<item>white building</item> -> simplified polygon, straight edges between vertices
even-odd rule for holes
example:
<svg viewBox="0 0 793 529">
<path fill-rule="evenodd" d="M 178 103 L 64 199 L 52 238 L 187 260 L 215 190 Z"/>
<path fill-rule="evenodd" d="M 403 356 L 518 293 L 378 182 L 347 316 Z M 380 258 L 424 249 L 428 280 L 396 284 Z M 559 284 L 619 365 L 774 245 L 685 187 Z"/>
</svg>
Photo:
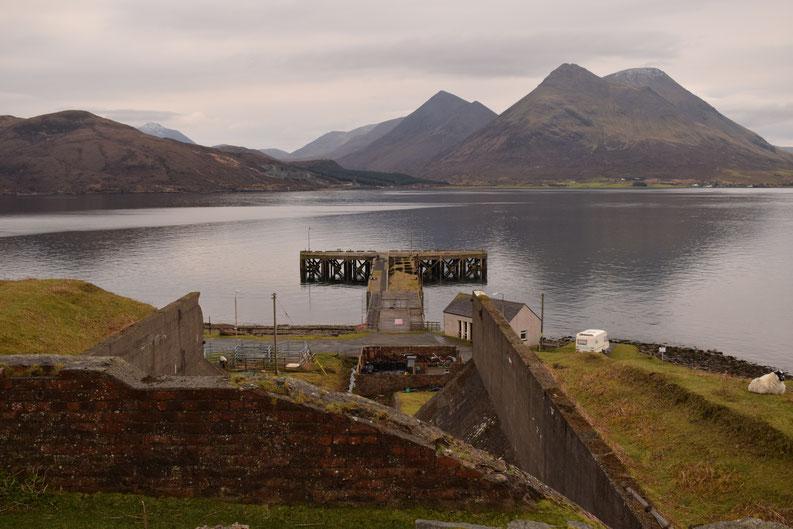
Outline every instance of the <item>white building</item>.
<svg viewBox="0 0 793 529">
<path fill-rule="evenodd" d="M 490 299 L 496 309 L 502 313 L 520 339 L 531 346 L 539 345 L 541 324 L 540 318 L 524 303 Z M 458 294 L 444 310 L 444 334 L 470 341 L 472 337 L 472 294 Z"/>
</svg>

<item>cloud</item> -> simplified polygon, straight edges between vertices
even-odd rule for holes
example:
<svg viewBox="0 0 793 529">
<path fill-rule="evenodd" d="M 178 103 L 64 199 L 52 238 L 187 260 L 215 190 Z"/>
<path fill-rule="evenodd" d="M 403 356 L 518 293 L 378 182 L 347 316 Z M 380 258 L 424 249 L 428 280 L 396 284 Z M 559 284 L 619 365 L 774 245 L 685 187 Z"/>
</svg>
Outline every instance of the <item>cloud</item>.
<svg viewBox="0 0 793 529">
<path fill-rule="evenodd" d="M 103 110 L 87 109 L 91 112 L 105 118 L 124 123 L 136 125 L 139 124 L 144 124 L 148 122 L 156 122 L 160 123 L 182 117 L 182 113 L 168 111 L 156 110 L 118 109 Z"/>
<path fill-rule="evenodd" d="M 288 59 L 291 67 L 299 71 L 330 71 L 334 72 L 402 70 L 427 75 L 453 75 L 479 77 L 523 77 L 544 75 L 563 62 L 569 61 L 585 63 L 593 58 L 614 57 L 630 61 L 662 61 L 676 57 L 679 53 L 679 42 L 673 36 L 663 32 L 646 32 L 626 31 L 607 34 L 591 31 L 577 32 L 534 33 L 523 35 L 446 35 L 423 39 L 409 39 L 375 43 L 365 42 L 351 43 L 340 47 L 299 54 Z"/>
</svg>

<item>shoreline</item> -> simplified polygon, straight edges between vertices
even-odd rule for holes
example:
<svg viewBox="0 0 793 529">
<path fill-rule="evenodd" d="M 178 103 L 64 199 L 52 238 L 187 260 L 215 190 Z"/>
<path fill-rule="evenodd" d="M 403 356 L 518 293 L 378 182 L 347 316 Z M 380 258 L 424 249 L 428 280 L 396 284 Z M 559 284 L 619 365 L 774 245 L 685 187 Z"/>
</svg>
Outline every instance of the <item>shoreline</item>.
<svg viewBox="0 0 793 529">
<path fill-rule="evenodd" d="M 724 374 L 744 378 L 755 378 L 781 368 L 760 364 L 729 355 L 715 349 L 704 350 L 697 347 L 650 343 L 627 339 L 610 339 L 610 343 L 631 345 L 636 346 L 640 354 L 657 358 L 662 361 L 706 372 Z M 575 337 L 568 336 L 560 338 L 544 340 L 544 345 L 552 344 L 556 347 L 562 347 L 575 341 Z M 663 358 L 659 350 L 660 346 L 666 348 Z M 781 370 L 788 375 L 792 374 L 783 369 Z"/>
</svg>

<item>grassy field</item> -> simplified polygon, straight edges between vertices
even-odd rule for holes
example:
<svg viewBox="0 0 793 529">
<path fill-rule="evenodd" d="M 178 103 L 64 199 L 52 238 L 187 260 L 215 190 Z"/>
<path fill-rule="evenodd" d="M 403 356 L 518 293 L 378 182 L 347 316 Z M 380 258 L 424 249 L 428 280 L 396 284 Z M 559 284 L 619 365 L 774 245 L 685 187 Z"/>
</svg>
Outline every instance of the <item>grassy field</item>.
<svg viewBox="0 0 793 529">
<path fill-rule="evenodd" d="M 427 507 L 415 507 L 407 509 L 374 506 L 330 507 L 311 505 L 254 505 L 228 502 L 214 499 L 186 498 L 159 498 L 122 494 L 103 494 L 51 493 L 42 490 L 44 483 L 37 481 L 32 489 L 6 475 L 0 474 L 0 529 L 24 527 L 28 529 L 96 529 L 189 528 L 206 526 L 229 525 L 235 522 L 248 525 L 253 529 L 278 529 L 292 527 L 319 527 L 329 529 L 346 529 L 352 527 L 363 529 L 378 529 L 413 528 L 415 519 L 430 519 L 504 527 L 513 519 L 529 519 L 565 527 L 567 520 L 585 521 L 596 527 L 592 521 L 586 520 L 570 509 L 546 500 L 537 503 L 535 509 L 528 511 L 466 512 Z"/>
<path fill-rule="evenodd" d="M 655 358 L 639 355 L 635 347 L 617 344 L 609 357 L 593 353 L 575 353 L 571 345 L 561 350 L 539 353 L 563 388 L 576 400 L 586 416 L 625 463 L 631 473 L 644 487 L 652 502 L 679 527 L 719 520 L 729 520 L 751 515 L 793 526 L 793 390 L 781 396 L 751 394 L 746 390 L 749 380 L 701 372 L 659 361 Z"/>
<path fill-rule="evenodd" d="M 351 370 L 357 363 L 357 358 L 342 355 L 335 353 L 317 353 L 311 371 L 284 372 L 281 374 L 294 378 L 328 389 L 335 391 L 346 392 L 349 385 L 350 375 Z"/>
<path fill-rule="evenodd" d="M 437 393 L 435 392 L 413 392 L 409 393 L 399 392 L 394 396 L 398 396 L 399 410 L 409 415 L 413 415 L 430 399 Z"/>
<path fill-rule="evenodd" d="M 154 312 L 155 307 L 105 291 L 89 283 L 70 279 L 55 279 L 47 280 L 28 279 L 17 281 L 0 281 L 0 354 L 77 354 Z"/>
</svg>

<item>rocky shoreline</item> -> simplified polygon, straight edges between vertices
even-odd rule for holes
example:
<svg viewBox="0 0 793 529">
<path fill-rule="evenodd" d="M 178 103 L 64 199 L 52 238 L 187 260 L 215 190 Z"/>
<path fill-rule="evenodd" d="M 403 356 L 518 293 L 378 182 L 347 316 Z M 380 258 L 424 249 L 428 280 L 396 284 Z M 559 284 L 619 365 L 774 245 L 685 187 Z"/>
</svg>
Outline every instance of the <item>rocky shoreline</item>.
<svg viewBox="0 0 793 529">
<path fill-rule="evenodd" d="M 663 361 L 712 373 L 720 373 L 743 378 L 755 378 L 775 370 L 774 367 L 757 364 L 725 354 L 714 349 L 710 350 L 704 350 L 693 347 L 677 346 L 664 344 L 646 343 L 632 340 L 610 339 L 611 343 L 627 344 L 636 346 L 640 354 L 651 356 L 661 359 L 660 347 L 665 347 L 667 351 L 663 355 Z M 574 342 L 574 337 L 568 336 L 557 339 L 544 340 L 545 346 L 560 347 Z"/>
</svg>

